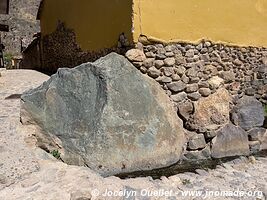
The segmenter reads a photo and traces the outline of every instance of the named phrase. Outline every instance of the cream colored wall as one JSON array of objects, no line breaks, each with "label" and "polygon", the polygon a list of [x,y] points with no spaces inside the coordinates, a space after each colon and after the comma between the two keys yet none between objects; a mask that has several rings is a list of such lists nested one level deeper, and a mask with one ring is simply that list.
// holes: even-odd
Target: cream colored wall
[{"label": "cream colored wall", "polygon": [[43,9],[40,17],[41,21],[41,29],[43,36],[51,33],[55,31],[59,20],[65,23],[66,27],[75,30],[77,41],[83,50],[87,50],[96,51],[104,48],[108,48],[117,45],[118,38],[121,33],[124,32],[129,40],[132,40],[132,35],[131,31],[132,25],[132,0],[45,0]]},{"label": "cream colored wall", "polygon": [[216,42],[221,42],[244,46],[263,46],[267,47],[267,0],[134,0],[134,41],[137,41],[140,34],[142,34],[148,37],[169,42],[172,41],[181,41],[196,42],[202,39],[209,39]]}]

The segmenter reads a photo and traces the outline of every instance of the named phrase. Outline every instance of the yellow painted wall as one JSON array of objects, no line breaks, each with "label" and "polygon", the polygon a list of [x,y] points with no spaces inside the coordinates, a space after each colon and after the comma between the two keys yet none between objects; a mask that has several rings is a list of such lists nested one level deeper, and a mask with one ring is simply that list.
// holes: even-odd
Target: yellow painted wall
[{"label": "yellow painted wall", "polygon": [[46,35],[55,31],[59,20],[65,23],[67,27],[75,30],[78,43],[83,50],[99,50],[105,48],[109,48],[117,45],[118,38],[121,33],[124,32],[129,40],[132,40],[132,34],[131,30],[132,26],[132,0],[45,0],[44,3],[40,18],[42,35]]},{"label": "yellow painted wall", "polygon": [[155,38],[166,41],[184,41],[195,42],[201,39],[209,39],[216,42],[221,42],[244,46],[263,46],[267,47],[267,0],[134,0],[134,41],[137,41],[140,34],[146,35],[148,37]]}]

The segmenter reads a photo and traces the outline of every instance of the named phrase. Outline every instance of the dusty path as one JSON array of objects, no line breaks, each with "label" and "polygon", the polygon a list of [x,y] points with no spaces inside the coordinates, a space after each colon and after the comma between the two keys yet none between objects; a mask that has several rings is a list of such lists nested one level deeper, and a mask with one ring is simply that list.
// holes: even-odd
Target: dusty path
[{"label": "dusty path", "polygon": [[[156,199],[166,199],[171,200],[180,199],[217,199],[221,200],[226,199],[245,199],[250,200],[257,199],[264,199],[267,194],[267,158],[242,158],[222,165],[212,170],[198,170],[198,174],[188,173],[180,174],[167,178],[162,176],[161,180],[153,180],[149,177],[124,180],[115,177],[103,178],[86,168],[67,165],[57,161],[48,154],[35,147],[31,136],[35,131],[29,126],[21,126],[19,119],[19,113],[20,101],[17,95],[30,88],[35,87],[45,81],[49,77],[34,71],[26,70],[20,71],[16,70],[14,71],[0,71],[2,75],[0,78],[0,194],[0,200],[78,200],[101,199],[145,200]],[[245,191],[244,197],[222,196],[218,191]],[[253,193],[260,190],[264,196],[258,195],[258,198]],[[200,191],[197,193],[191,193],[191,196],[181,193],[189,191],[194,192]],[[103,196],[106,190],[110,191],[110,196]],[[12,94],[14,99],[4,99]],[[211,191],[207,197],[205,198],[206,191]],[[121,196],[120,190],[124,192],[124,196]]]}]

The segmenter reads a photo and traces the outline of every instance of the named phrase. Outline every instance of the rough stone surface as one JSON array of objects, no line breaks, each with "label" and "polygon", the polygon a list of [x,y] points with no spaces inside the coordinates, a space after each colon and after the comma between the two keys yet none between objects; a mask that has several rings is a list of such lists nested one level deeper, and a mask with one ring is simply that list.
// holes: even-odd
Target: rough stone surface
[{"label": "rough stone surface", "polygon": [[178,117],[168,97],[155,81],[144,76],[122,56],[113,53],[95,62],[84,64],[74,69],[61,69],[46,82],[39,87],[23,94],[21,117],[24,124],[37,122],[44,131],[38,140],[49,149],[60,146],[61,157],[67,164],[86,165],[92,169],[104,175],[163,167],[175,163],[179,160],[185,140],[181,121]]},{"label": "rough stone surface", "polygon": [[248,130],[255,127],[259,127],[263,126],[264,120],[264,112],[263,105],[256,98],[247,96],[245,96],[238,100],[236,105],[233,110],[232,117],[232,119],[233,123],[241,127],[246,130]]},{"label": "rough stone surface", "polygon": [[196,134],[190,138],[188,144],[188,149],[192,150],[196,150],[205,148],[206,147],[206,143],[205,138],[203,134]]},{"label": "rough stone surface", "polygon": [[202,99],[195,103],[195,111],[190,120],[189,125],[191,122],[191,126],[195,128],[193,129],[198,129],[207,127],[211,125],[222,125],[229,122],[229,117],[230,107],[231,97],[226,89],[220,89],[215,93],[206,98]]},{"label": "rough stone surface", "polygon": [[[190,115],[192,115],[194,111],[194,107],[193,103],[189,102],[191,101],[187,101],[183,103],[178,106],[178,110],[179,114],[182,118],[182,119],[187,120],[189,119]],[[186,96],[187,95],[183,96],[186,97]]]},{"label": "rough stone surface", "polygon": [[127,51],[125,55],[130,61],[139,62],[145,61],[146,59],[146,57],[143,51],[138,49],[132,49],[128,51]]},{"label": "rough stone surface", "polygon": [[219,158],[235,156],[244,155],[249,155],[250,151],[249,150],[249,143],[247,134],[244,130],[239,127],[235,126],[231,124],[228,124],[222,128],[218,130],[217,135],[212,141],[212,146],[211,151],[213,159],[214,158]]},{"label": "rough stone surface", "polygon": [[186,87],[186,84],[181,81],[176,81],[178,82],[175,82],[167,84],[167,86],[171,91],[175,92],[179,92],[183,91]]}]

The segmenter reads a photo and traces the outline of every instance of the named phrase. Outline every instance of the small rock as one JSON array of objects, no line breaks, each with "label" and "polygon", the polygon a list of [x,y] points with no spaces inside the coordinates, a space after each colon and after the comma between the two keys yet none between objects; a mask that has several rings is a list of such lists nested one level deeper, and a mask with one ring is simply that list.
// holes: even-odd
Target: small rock
[{"label": "small rock", "polygon": [[207,82],[200,82],[199,84],[199,88],[209,88],[209,83]]},{"label": "small rock", "polygon": [[164,66],[163,71],[166,76],[171,76],[175,73],[174,72],[173,68],[169,67],[165,67]]},{"label": "small rock", "polygon": [[140,66],[140,71],[145,74],[147,72],[147,68],[143,66],[141,68]]},{"label": "small rock", "polygon": [[187,84],[186,87],[185,91],[188,93],[192,93],[197,91],[198,89],[198,84]]},{"label": "small rock", "polygon": [[187,95],[185,92],[183,92],[173,95],[171,95],[171,98],[173,101],[178,103],[181,102],[186,99]]},{"label": "small rock", "polygon": [[198,150],[196,151],[186,151],[184,156],[185,156],[186,159],[193,160],[201,160],[210,158],[211,153],[210,146],[211,145],[207,145],[203,150],[199,151]]},{"label": "small rock", "polygon": [[143,51],[138,49],[132,49],[128,51],[127,51],[125,56],[131,61],[138,62],[143,62],[146,58],[146,57]]},{"label": "small rock", "polygon": [[178,82],[174,82],[167,84],[167,86],[171,91],[175,92],[179,92],[183,91],[186,87],[186,84],[185,83],[181,81],[176,81]]},{"label": "small rock", "polygon": [[154,64],[157,69],[160,69],[164,64],[165,63],[161,60],[156,60],[155,59]]},{"label": "small rock", "polygon": [[252,141],[258,141],[262,142],[267,135],[267,130],[264,128],[254,128],[248,131],[249,140]]},{"label": "small rock", "polygon": [[164,60],[164,64],[169,67],[173,66],[175,63],[175,58],[167,58],[165,59]]},{"label": "small rock", "polygon": [[147,68],[149,68],[153,66],[154,62],[154,58],[148,58],[143,61],[143,66]]},{"label": "small rock", "polygon": [[186,75],[182,75],[181,79],[184,83],[188,84],[190,80]]},{"label": "small rock", "polygon": [[250,87],[251,88],[247,88],[245,91],[245,94],[249,96],[254,96],[256,92],[256,90],[254,88]]},{"label": "small rock", "polygon": [[186,52],[185,56],[188,57],[193,57],[194,55],[194,50],[192,49],[190,49]]},{"label": "small rock", "polygon": [[156,78],[160,76],[160,71],[154,67],[152,67],[148,69],[148,75],[153,78]]},{"label": "small rock", "polygon": [[229,83],[234,81],[235,79],[235,73],[231,71],[224,71],[220,73],[221,78],[224,79],[225,83]]},{"label": "small rock", "polygon": [[162,77],[161,77],[158,79],[157,80],[158,82],[163,83],[171,83],[172,82],[172,78],[164,76]]},{"label": "small rock", "polygon": [[210,78],[208,81],[209,84],[211,89],[216,89],[223,85],[224,81],[223,79],[217,76],[213,76],[215,77]]},{"label": "small rock", "polygon": [[211,90],[208,88],[201,88],[200,87],[199,92],[203,97],[207,97],[211,94]]},{"label": "small rock", "polygon": [[176,66],[176,73],[182,76],[182,74],[183,76],[186,70],[186,68],[182,66]]},{"label": "small rock", "polygon": [[186,96],[190,99],[190,100],[195,101],[199,100],[201,97],[201,95],[197,92],[193,92],[195,93],[191,93]]},{"label": "small rock", "polygon": [[145,54],[147,58],[155,58],[155,54],[152,52],[146,52]]},{"label": "small rock", "polygon": [[205,148],[206,144],[205,138],[203,134],[197,134],[195,135],[189,139],[188,145],[188,149],[192,150],[196,150]]},{"label": "small rock", "polygon": [[179,81],[181,79],[179,75],[177,74],[173,74],[171,77],[173,81]]},{"label": "small rock", "polygon": [[174,55],[174,53],[172,52],[167,52],[164,54],[168,57],[173,57]]},{"label": "small rock", "polygon": [[[193,103],[189,102],[191,101],[186,101],[185,103],[181,104],[178,105],[178,110],[179,114],[184,120],[188,120],[190,116],[191,115],[192,115],[194,111],[194,107]],[[184,92],[185,96],[186,98],[186,95]]]},{"label": "small rock", "polygon": [[250,151],[253,155],[254,154],[260,151],[261,147],[261,145],[259,141],[249,141],[249,145]]}]

